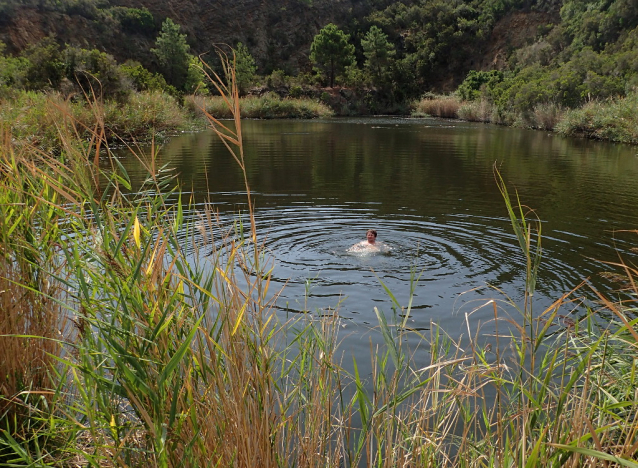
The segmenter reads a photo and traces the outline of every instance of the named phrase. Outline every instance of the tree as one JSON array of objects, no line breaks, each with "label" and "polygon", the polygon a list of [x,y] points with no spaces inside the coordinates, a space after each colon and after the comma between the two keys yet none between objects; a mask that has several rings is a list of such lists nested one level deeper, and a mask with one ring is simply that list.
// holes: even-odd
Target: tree
[{"label": "tree", "polygon": [[346,34],[334,24],[330,23],[321,30],[314,38],[311,48],[310,60],[320,69],[327,72],[329,77],[330,87],[334,87],[334,82],[335,76],[342,72],[346,67],[354,62],[354,46],[349,43],[349,35]]},{"label": "tree", "polygon": [[26,60],[28,64],[24,71],[25,89],[38,90],[49,88],[57,89],[64,75],[64,63],[59,46],[53,37],[49,36],[36,43],[31,45],[22,52],[21,56]]},{"label": "tree", "polygon": [[254,59],[245,45],[239,42],[236,47],[235,52],[235,71],[237,84],[240,92],[244,93],[248,87],[252,84],[257,68]]},{"label": "tree", "polygon": [[387,70],[396,52],[393,44],[389,43],[387,35],[381,29],[376,26],[372,26],[361,41],[361,44],[366,58],[365,67],[372,77],[373,84],[379,84],[387,73]]},{"label": "tree", "polygon": [[131,91],[131,84],[113,56],[95,49],[90,50],[73,47],[67,47],[64,53],[66,76],[70,81],[79,85],[79,90],[83,93],[93,94],[108,99],[116,99],[121,101],[127,98]]},{"label": "tree", "polygon": [[150,49],[158,58],[163,69],[163,73],[168,83],[172,85],[180,91],[184,91],[188,78],[189,66],[192,60],[192,56],[189,52],[190,47],[186,41],[186,35],[180,33],[181,26],[175,23],[168,17],[164,22],[160,33],[156,40],[156,48]]},{"label": "tree", "polygon": [[0,98],[2,98],[3,90],[5,91],[12,87],[16,88],[22,85],[24,81],[24,70],[29,66],[29,62],[24,57],[13,57],[4,55],[5,44],[0,40]]}]

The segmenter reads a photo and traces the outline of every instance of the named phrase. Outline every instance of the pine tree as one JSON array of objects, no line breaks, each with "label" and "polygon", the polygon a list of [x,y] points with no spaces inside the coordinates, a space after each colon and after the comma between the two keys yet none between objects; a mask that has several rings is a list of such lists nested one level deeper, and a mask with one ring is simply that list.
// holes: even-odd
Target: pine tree
[{"label": "pine tree", "polygon": [[257,68],[254,59],[245,45],[240,42],[236,45],[235,54],[235,69],[237,84],[240,92],[244,93],[248,87],[252,84]]},{"label": "pine tree", "polygon": [[354,46],[349,43],[349,35],[346,34],[334,24],[330,23],[321,30],[314,38],[311,49],[310,59],[319,69],[327,72],[329,77],[330,87],[334,87],[334,80],[337,75],[354,62]]},{"label": "pine tree", "polygon": [[191,62],[192,56],[189,52],[190,47],[186,41],[186,35],[180,33],[181,26],[175,23],[168,17],[164,22],[160,33],[156,40],[156,48],[150,49],[158,58],[163,70],[163,74],[167,82],[180,91],[184,91],[188,78],[189,66]]},{"label": "pine tree", "polygon": [[361,41],[361,43],[366,59],[364,66],[371,76],[373,84],[378,85],[382,83],[387,73],[388,68],[396,52],[393,44],[389,42],[386,34],[381,29],[376,26],[372,26]]}]

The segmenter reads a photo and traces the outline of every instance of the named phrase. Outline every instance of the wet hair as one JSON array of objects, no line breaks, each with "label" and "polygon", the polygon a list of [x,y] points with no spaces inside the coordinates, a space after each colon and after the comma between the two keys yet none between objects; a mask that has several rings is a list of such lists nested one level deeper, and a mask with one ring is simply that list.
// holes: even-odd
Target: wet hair
[{"label": "wet hair", "polygon": [[376,239],[377,235],[377,234],[376,230],[372,229],[371,229],[367,231],[366,234],[367,235],[368,233],[372,233]]}]

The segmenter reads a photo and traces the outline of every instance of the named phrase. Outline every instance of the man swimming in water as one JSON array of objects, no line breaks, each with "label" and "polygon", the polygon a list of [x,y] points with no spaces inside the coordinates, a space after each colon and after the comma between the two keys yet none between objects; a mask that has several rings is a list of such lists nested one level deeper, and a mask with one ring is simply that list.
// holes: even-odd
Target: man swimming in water
[{"label": "man swimming in water", "polygon": [[353,251],[365,249],[373,250],[378,251],[379,247],[376,242],[377,234],[376,230],[371,229],[366,232],[366,240],[353,245],[348,251]]}]

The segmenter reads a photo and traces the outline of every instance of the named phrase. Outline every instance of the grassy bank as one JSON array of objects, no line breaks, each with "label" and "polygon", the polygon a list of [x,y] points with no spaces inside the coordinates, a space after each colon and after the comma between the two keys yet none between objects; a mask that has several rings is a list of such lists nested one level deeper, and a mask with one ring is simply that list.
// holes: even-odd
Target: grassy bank
[{"label": "grassy bank", "polygon": [[[267,93],[262,96],[250,96],[240,99],[239,104],[242,117],[247,118],[272,119],[277,118],[288,118],[309,119],[323,117],[330,117],[335,113],[326,105],[315,100],[303,98],[282,98],[275,93]],[[232,113],[224,99],[220,96],[205,97],[201,96],[192,96],[187,98],[187,105],[192,112],[203,117],[205,112],[217,118],[227,119],[233,117]]]},{"label": "grassy bank", "polygon": [[529,111],[524,113],[503,110],[485,100],[463,101],[453,96],[429,96],[416,102],[413,106],[413,116],[426,115],[445,118],[456,118],[464,120],[553,131],[566,136],[574,136],[625,143],[638,144],[638,93],[633,93],[624,98],[613,99],[602,101],[592,101],[577,109],[564,109],[559,106],[551,104],[538,105]]},{"label": "grassy bank", "polygon": [[[184,106],[168,94],[157,91],[149,92],[131,93],[122,104],[115,101],[97,102],[90,99],[67,99],[58,93],[21,92],[13,94],[12,99],[0,100],[0,126],[9,131],[15,140],[47,150],[60,150],[59,133],[74,133],[78,141],[91,139],[97,128],[104,132],[103,137],[108,141],[128,141],[145,142],[157,137],[169,136],[181,131],[206,128],[205,111],[219,118],[232,118],[222,96],[212,97],[188,96],[184,98]],[[309,99],[283,99],[272,93],[262,97],[249,97],[241,99],[240,104],[243,118],[311,118],[333,116],[332,111],[325,105]]]},{"label": "grassy bank", "polygon": [[169,95],[161,92],[150,92],[132,93],[123,104],[113,101],[102,102],[80,98],[67,99],[58,93],[20,92],[13,95],[11,99],[0,100],[0,124],[9,131],[16,140],[45,149],[59,148],[59,134],[73,132],[80,141],[92,137],[96,129],[104,132],[104,137],[108,140],[127,140],[146,141],[157,135],[190,128],[194,125],[192,117]]},{"label": "grassy bank", "polygon": [[[371,374],[364,376],[339,342],[339,316],[307,315],[282,323],[273,309],[276,292],[269,290],[273,261],[264,248],[264,233],[257,232],[248,184],[248,211],[243,223],[221,224],[212,208],[199,205],[197,218],[186,217],[170,180],[159,177],[148,160],[149,184],[135,199],[125,195],[129,184],[113,158],[113,170],[101,174],[97,165],[98,145],[74,145],[73,134],[60,133],[64,163],[31,146],[17,146],[8,138],[0,148],[0,239],[2,294],[0,349],[6,350],[0,366],[0,463],[12,466],[318,467],[359,466],[489,467],[520,466],[638,466],[638,404],[635,399],[638,340],[634,299],[609,301],[602,292],[598,311],[585,309],[574,294],[566,294],[545,311],[532,310],[536,272],[541,254],[540,221],[527,218],[496,175],[522,254],[521,273],[527,280],[521,305],[499,296],[480,305],[494,312],[494,321],[454,342],[434,325],[429,335],[408,328],[411,299],[389,296],[385,310],[375,309],[384,346],[371,351]],[[231,111],[235,131],[209,114],[211,126],[225,139],[238,165],[244,167],[240,114]],[[615,321],[610,328],[599,328],[595,319],[600,311]],[[237,94],[219,84],[236,110],[239,106]],[[486,334],[498,336],[493,350],[482,345]],[[426,363],[412,354],[416,346],[428,351]],[[638,272],[626,266],[624,273],[634,280]],[[343,364],[353,362],[353,373],[345,370]]]}]

